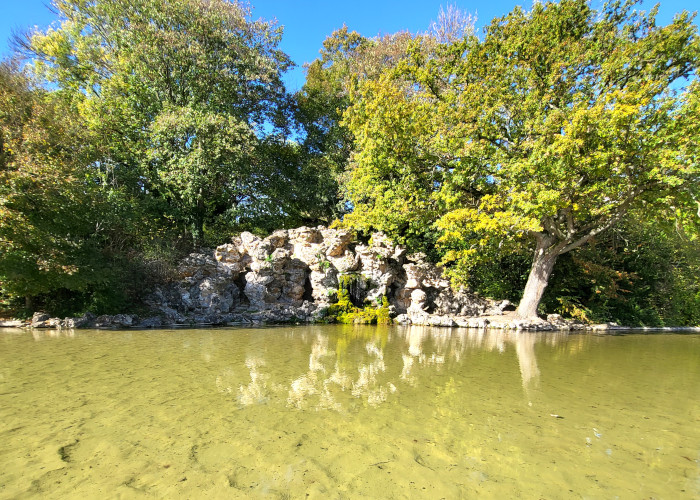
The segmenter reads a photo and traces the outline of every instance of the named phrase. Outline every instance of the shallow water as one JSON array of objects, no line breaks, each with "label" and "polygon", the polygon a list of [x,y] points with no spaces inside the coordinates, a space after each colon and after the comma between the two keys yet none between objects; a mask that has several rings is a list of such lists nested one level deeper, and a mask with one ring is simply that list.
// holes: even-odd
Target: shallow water
[{"label": "shallow water", "polygon": [[0,341],[0,498],[306,498],[700,498],[700,334],[595,336],[580,334],[483,332],[415,327],[314,326],[285,328],[148,331],[3,332]]}]

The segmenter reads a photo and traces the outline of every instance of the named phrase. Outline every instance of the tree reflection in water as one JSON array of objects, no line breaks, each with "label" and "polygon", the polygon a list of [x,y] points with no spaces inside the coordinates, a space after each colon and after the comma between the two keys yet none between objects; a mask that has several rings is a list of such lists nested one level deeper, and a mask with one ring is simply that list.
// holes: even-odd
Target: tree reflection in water
[{"label": "tree reflection in water", "polygon": [[[250,382],[239,387],[237,400],[243,406],[268,403],[273,398],[284,400],[288,408],[343,411],[356,404],[377,406],[387,401],[390,395],[400,390],[402,385],[415,386],[419,381],[419,370],[430,366],[438,371],[448,361],[460,364],[468,351],[494,351],[504,354],[510,345],[516,353],[523,387],[528,395],[530,390],[537,387],[540,375],[535,352],[535,345],[542,341],[554,346],[568,335],[563,332],[548,332],[544,333],[492,330],[446,329],[429,327],[373,328],[349,326],[336,336],[320,331],[314,336],[306,336],[296,339],[310,347],[308,370],[289,381],[273,380],[274,370],[264,371],[267,362],[258,356],[246,357],[245,365],[250,375]],[[217,380],[217,386],[221,392],[232,392],[231,386],[222,382],[228,374],[222,374]],[[389,349],[393,358],[392,363],[385,362],[388,344],[402,346],[399,353]],[[420,372],[421,377],[430,376],[425,372]]]}]

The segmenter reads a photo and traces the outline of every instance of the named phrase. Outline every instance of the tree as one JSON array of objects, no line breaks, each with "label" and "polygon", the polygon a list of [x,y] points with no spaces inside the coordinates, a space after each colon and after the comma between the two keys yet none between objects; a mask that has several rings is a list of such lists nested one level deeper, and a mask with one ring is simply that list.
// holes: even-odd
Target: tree
[{"label": "tree", "polygon": [[477,17],[463,11],[453,4],[448,4],[446,8],[441,7],[436,21],[431,24],[430,31],[430,35],[435,38],[438,43],[449,43],[458,42],[465,38],[475,34],[475,24]]},{"label": "tree", "polygon": [[[129,217],[122,211],[115,195],[108,201],[98,186],[96,174],[87,167],[94,161],[93,141],[74,109],[67,103],[37,86],[21,71],[16,63],[6,62],[0,64],[0,300],[4,306],[16,306],[18,301],[23,299],[28,313],[41,304],[36,301],[51,296],[84,295],[90,301],[97,290],[105,291],[111,289],[116,281],[113,252],[109,252],[108,235],[118,233],[118,227],[128,223]],[[69,312],[73,304],[64,304],[54,311]],[[121,287],[125,293],[130,289],[122,283]],[[79,311],[85,304],[76,305]]]},{"label": "tree", "polygon": [[[634,207],[648,214],[673,204],[673,215],[686,213],[698,195],[698,86],[692,79],[698,65],[699,43],[692,17],[683,12],[669,26],[656,26],[654,9],[648,13],[633,12],[634,2],[608,4],[599,14],[583,0],[564,0],[559,3],[536,4],[529,13],[519,8],[490,24],[482,41],[473,36],[444,47],[440,57],[424,57],[419,51],[393,75],[402,88],[407,77],[414,84],[395,96],[401,107],[421,110],[425,124],[413,139],[414,146],[442,161],[423,166],[441,174],[429,194],[442,210],[435,226],[440,230],[444,264],[450,264],[456,282],[464,282],[469,269],[495,253],[531,247],[533,254],[532,266],[517,313],[522,318],[534,317],[558,257],[579,247],[616,224]],[[361,146],[368,152],[376,138],[394,131],[370,112],[351,129],[365,129],[369,142]],[[395,165],[367,152],[356,168],[363,169],[373,161],[385,167],[400,182],[407,182],[404,159],[388,153]],[[366,91],[349,110],[350,116],[377,103]],[[369,195],[371,205],[379,196]]]},{"label": "tree", "polygon": [[440,215],[440,204],[434,194],[443,181],[445,163],[433,149],[425,147],[424,138],[435,136],[437,121],[425,118],[432,114],[432,103],[417,96],[409,97],[409,90],[385,73],[377,80],[363,81],[352,95],[353,103],[346,111],[344,122],[355,136],[356,148],[352,156],[345,186],[354,210],[344,218],[344,225],[358,229],[373,229],[385,232],[401,243],[409,246],[412,251],[421,251],[428,254],[436,241],[428,235],[430,227]]},{"label": "tree", "polygon": [[330,213],[336,217],[342,216],[346,211],[340,198],[338,179],[344,170],[352,148],[352,137],[347,128],[341,125],[342,114],[349,104],[347,89],[350,82],[353,61],[357,55],[370,41],[355,32],[350,32],[345,26],[329,36],[323,43],[320,57],[306,66],[306,81],[301,90],[295,95],[296,109],[296,116],[303,139],[300,144],[307,165],[315,165],[316,169],[325,171],[326,188],[311,190],[315,195],[325,196],[326,202],[331,208]]},{"label": "tree", "polygon": [[152,196],[167,200],[174,219],[188,225],[195,244],[202,244],[206,226],[238,223],[239,219],[266,212],[270,206],[285,208],[286,198],[269,199],[285,191],[276,188],[291,179],[278,169],[276,158],[268,156],[272,145],[285,146],[290,132],[291,105],[280,76],[292,65],[287,55],[277,48],[283,31],[272,22],[249,20],[250,10],[241,3],[224,0],[184,0],[176,2],[164,0],[56,0],[55,6],[62,19],[60,28],[34,33],[24,46],[33,56],[37,72],[72,99],[104,146],[99,166],[109,170],[109,183],[128,187],[137,196]]},{"label": "tree", "polygon": [[[311,160],[324,164],[340,184],[341,192],[345,195],[335,215],[343,218],[343,225],[359,228],[371,226],[365,220],[355,219],[363,215],[365,211],[352,208],[359,198],[349,191],[360,188],[360,184],[352,181],[353,170],[348,168],[353,154],[357,154],[355,131],[348,120],[343,120],[343,116],[358,92],[370,92],[380,86],[384,73],[400,65],[402,61],[410,57],[410,47],[416,46],[426,53],[432,52],[437,45],[437,33],[423,34],[414,34],[403,32],[369,38],[364,37],[344,26],[337,30],[324,41],[320,57],[307,66],[307,77],[305,85],[297,95],[299,121],[304,131],[303,147]],[[450,26],[443,26],[443,35],[447,36],[446,29],[450,29],[450,36],[454,36],[456,30],[467,30],[472,20],[456,9],[450,8]],[[399,195],[392,197],[400,213]],[[444,11],[439,19],[444,23],[448,23]],[[382,213],[395,215],[395,210],[391,209]],[[398,221],[390,227],[405,225]],[[388,232],[393,232],[389,227],[381,227]],[[402,242],[403,234],[395,233]]]}]

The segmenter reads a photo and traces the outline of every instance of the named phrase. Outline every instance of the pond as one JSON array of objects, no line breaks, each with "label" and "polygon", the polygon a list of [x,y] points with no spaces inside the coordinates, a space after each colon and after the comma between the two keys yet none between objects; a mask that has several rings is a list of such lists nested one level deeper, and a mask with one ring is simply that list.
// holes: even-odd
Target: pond
[{"label": "pond", "polygon": [[149,498],[528,498],[700,498],[700,334],[608,335],[482,331],[420,327],[327,326],[135,331],[4,331],[0,336],[0,498]]}]

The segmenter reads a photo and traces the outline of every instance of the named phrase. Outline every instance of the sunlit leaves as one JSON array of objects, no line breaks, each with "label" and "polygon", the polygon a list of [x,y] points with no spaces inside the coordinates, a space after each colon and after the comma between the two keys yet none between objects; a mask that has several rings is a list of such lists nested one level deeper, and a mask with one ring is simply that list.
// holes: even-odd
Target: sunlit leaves
[{"label": "sunlit leaves", "polygon": [[[687,14],[681,14],[668,26],[656,26],[655,13],[635,12],[633,3],[612,3],[598,13],[583,0],[566,0],[556,3],[536,3],[529,12],[519,8],[489,24],[482,39],[472,36],[426,54],[416,47],[399,65],[374,83],[361,83],[348,112],[348,123],[358,139],[358,151],[354,157],[350,192],[357,205],[351,219],[363,225],[373,213],[387,211],[385,190],[394,190],[398,198],[411,199],[401,187],[432,172],[434,184],[423,183],[419,198],[431,203],[444,255],[454,277],[464,282],[468,269],[490,255],[541,246],[539,254],[550,263],[563,253],[579,247],[623,218],[635,206],[657,209],[670,200],[695,212],[698,181],[697,124],[700,120],[695,76],[700,54],[696,29]],[[412,224],[426,223],[431,217],[420,219],[418,210],[407,215]]]},{"label": "sunlit leaves", "polygon": [[291,105],[280,76],[292,63],[278,47],[282,31],[274,22],[250,19],[250,9],[242,4],[225,0],[201,1],[132,0],[102,1],[59,0],[56,5],[61,18],[60,26],[32,36],[28,44],[39,73],[75,102],[81,116],[99,139],[102,152],[101,165],[110,165],[110,185],[129,190],[134,197],[162,197],[170,206],[170,214],[191,228],[196,244],[202,243],[203,229],[244,200],[249,205],[270,197],[274,189],[265,188],[284,181],[284,177],[271,175],[266,183],[252,181],[251,176],[270,175],[275,159],[264,158],[269,141],[284,142],[290,131]]},{"label": "sunlit leaves", "polygon": [[[672,89],[669,84],[682,76],[692,74],[697,63],[697,41],[691,24],[681,16],[669,27],[656,27],[652,18],[620,10],[620,18],[598,17],[584,2],[570,1],[557,4],[537,4],[529,14],[518,9],[490,25],[483,41],[473,41],[469,54],[449,69],[453,72],[450,105],[440,109],[463,138],[462,154],[484,159],[475,169],[490,180],[498,193],[483,196],[468,218],[445,215],[439,225],[447,230],[458,224],[477,241],[492,237],[500,241],[517,235],[546,233],[573,246],[594,231],[605,228],[643,196],[656,196],[692,181],[693,160],[677,153],[689,130],[678,126],[688,118],[689,108],[682,109],[675,93],[684,91],[678,84]],[[453,182],[472,182],[473,176],[456,173],[446,178],[445,200],[452,201]],[[433,78],[447,79],[448,75],[438,73]]]}]

